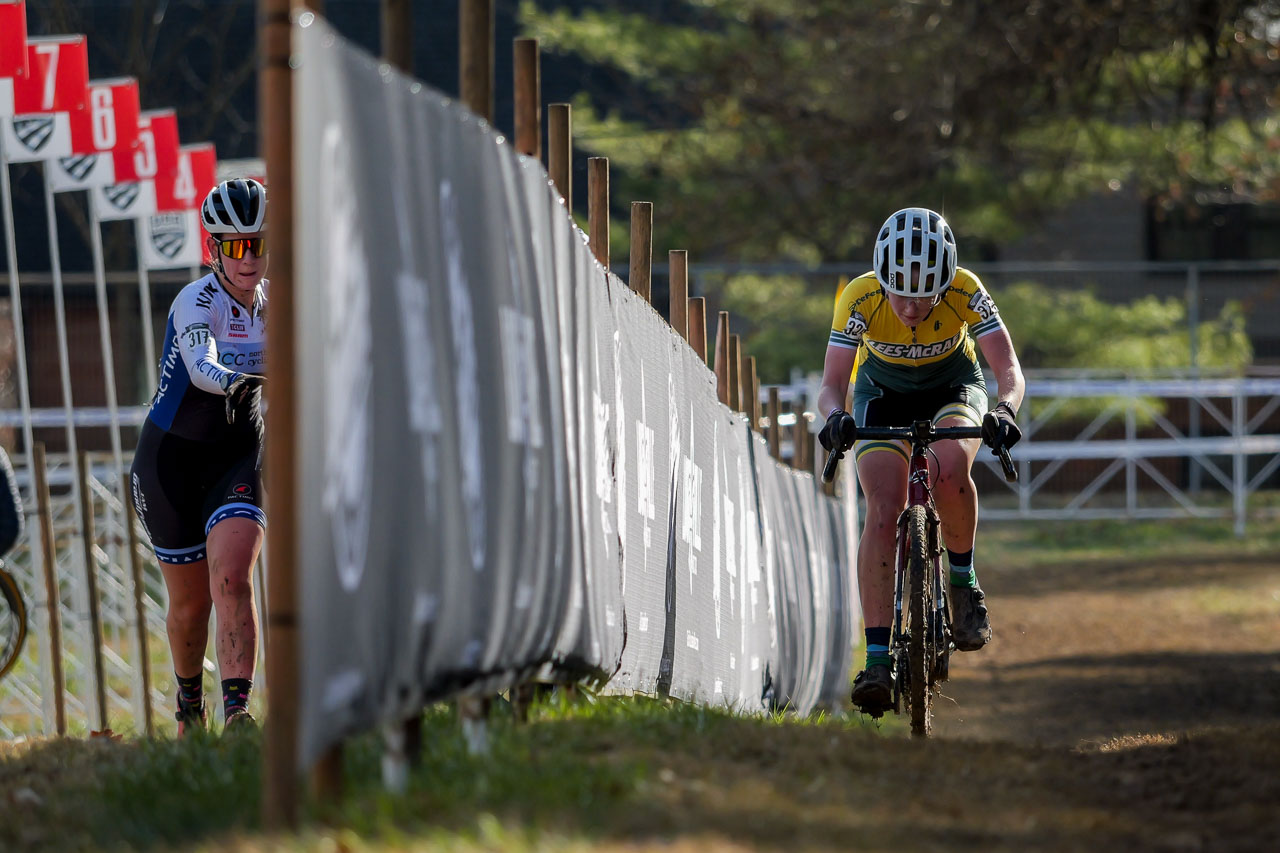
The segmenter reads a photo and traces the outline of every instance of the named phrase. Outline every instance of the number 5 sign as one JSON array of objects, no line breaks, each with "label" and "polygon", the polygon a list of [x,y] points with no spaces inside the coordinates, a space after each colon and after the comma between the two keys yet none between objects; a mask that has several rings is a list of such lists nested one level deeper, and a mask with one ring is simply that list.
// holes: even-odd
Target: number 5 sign
[{"label": "number 5 sign", "polygon": [[86,110],[88,75],[87,41],[83,35],[30,39],[27,44],[27,77],[14,80],[14,118],[2,122],[6,160],[12,162],[27,162],[71,155],[70,113]]},{"label": "number 5 sign", "polygon": [[179,154],[179,137],[176,114],[172,109],[143,112],[139,130],[140,146],[135,157],[140,179],[155,177],[157,211],[171,211],[189,209],[185,201],[177,198],[180,159]]}]

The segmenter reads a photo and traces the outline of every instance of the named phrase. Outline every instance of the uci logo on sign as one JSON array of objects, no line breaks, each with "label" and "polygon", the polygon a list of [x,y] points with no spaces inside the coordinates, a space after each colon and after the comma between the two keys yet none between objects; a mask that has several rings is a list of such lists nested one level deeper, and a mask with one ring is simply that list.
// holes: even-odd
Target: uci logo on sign
[{"label": "uci logo on sign", "polygon": [[152,217],[151,238],[152,244],[156,251],[165,258],[172,260],[182,251],[186,241],[186,227],[182,216],[165,215]]},{"label": "uci logo on sign", "polygon": [[38,116],[16,119],[12,122],[15,134],[21,143],[32,153],[37,153],[45,147],[53,135],[55,127],[54,119],[50,116]]},{"label": "uci logo on sign", "polygon": [[65,173],[77,181],[84,181],[94,169],[98,161],[97,154],[91,154],[60,158],[56,161]]},{"label": "uci logo on sign", "polygon": [[126,211],[133,206],[139,197],[141,191],[139,183],[124,183],[104,187],[104,196],[112,206],[121,211]]}]

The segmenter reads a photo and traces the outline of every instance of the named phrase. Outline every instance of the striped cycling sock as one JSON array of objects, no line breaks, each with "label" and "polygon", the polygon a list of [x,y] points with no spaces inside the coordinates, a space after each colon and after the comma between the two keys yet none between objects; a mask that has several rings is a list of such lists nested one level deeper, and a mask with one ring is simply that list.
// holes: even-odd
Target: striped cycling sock
[{"label": "striped cycling sock", "polygon": [[973,588],[977,586],[976,574],[973,564],[973,548],[965,552],[956,552],[948,549],[948,557],[950,568],[950,583],[954,586],[961,586]]},{"label": "striped cycling sock", "polygon": [[233,712],[240,710],[247,710],[252,686],[252,679],[231,678],[222,680],[224,708],[224,717],[230,717]]},{"label": "striped cycling sock", "polygon": [[188,678],[178,675],[175,671],[175,677],[178,687],[178,700],[179,708],[197,708],[203,704],[203,672]]},{"label": "striped cycling sock", "polygon": [[866,668],[876,665],[891,665],[889,653],[890,628],[886,627],[864,628],[866,644]]}]

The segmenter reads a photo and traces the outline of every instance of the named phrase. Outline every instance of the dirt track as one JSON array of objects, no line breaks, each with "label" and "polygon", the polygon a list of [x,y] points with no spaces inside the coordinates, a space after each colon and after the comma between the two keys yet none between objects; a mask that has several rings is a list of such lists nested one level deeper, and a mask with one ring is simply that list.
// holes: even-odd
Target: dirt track
[{"label": "dirt track", "polygon": [[983,571],[983,582],[990,595],[996,641],[979,653],[957,656],[951,679],[939,708],[940,737],[1097,748],[1123,736],[1166,736],[1206,728],[1246,728],[1280,721],[1280,564],[1240,561],[1139,566],[1099,563],[1068,567]]},{"label": "dirt track", "polygon": [[795,728],[780,738],[739,736],[731,749],[694,749],[688,756],[668,758],[664,785],[651,801],[610,830],[675,841],[680,850],[872,850],[1015,851],[1278,850],[1280,835],[1280,564],[1241,560],[1140,565],[1094,562],[1046,569],[1015,566],[980,570],[995,622],[996,642],[979,653],[958,656],[936,712],[937,735],[927,742],[909,738],[897,724],[879,734],[855,730],[834,734],[826,727]]},{"label": "dirt track", "polygon": [[[900,720],[882,726],[836,721],[778,724],[755,717],[704,716],[659,705],[616,716],[586,713],[507,730],[503,756],[477,763],[465,758],[456,726],[435,722],[433,754],[407,797],[386,797],[368,788],[376,767],[365,767],[366,787],[328,828],[313,824],[301,839],[278,844],[253,828],[256,746],[211,740],[194,753],[170,742],[146,746],[74,740],[25,746],[0,765],[0,849],[125,849],[204,851],[457,849],[461,850],[870,851],[1272,851],[1280,844],[1280,563],[1244,559],[1122,564],[1095,561],[1056,567],[980,567],[997,637],[988,649],[956,658],[936,715],[937,737],[913,740]],[[239,763],[239,776],[209,777],[208,769]],[[121,784],[133,793],[86,808]],[[24,788],[46,804],[37,808],[15,797]],[[205,809],[216,789],[223,812]]]},{"label": "dirt track", "polygon": [[[1054,839],[1065,848],[1100,844],[1103,850],[1124,836],[1135,849],[1280,850],[1280,606],[1280,565],[1243,560],[1236,562],[1177,562],[1142,567],[1101,563],[1051,568],[985,570],[982,577],[991,602],[997,641],[979,653],[959,656],[938,708],[936,733],[940,741],[1028,747],[1009,751],[1011,776],[1027,787],[1010,784],[990,798],[988,808],[1024,815],[1029,826],[1045,820],[1044,797],[1061,793],[1061,834]],[[978,754],[998,762],[988,747]]]}]

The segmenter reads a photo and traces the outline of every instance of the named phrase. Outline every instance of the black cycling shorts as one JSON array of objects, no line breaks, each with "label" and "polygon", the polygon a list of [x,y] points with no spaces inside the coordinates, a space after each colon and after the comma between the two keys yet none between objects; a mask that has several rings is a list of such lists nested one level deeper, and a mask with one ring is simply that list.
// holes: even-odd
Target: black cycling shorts
[{"label": "black cycling shorts", "polygon": [[[959,382],[938,387],[909,391],[898,391],[884,386],[860,371],[855,381],[853,413],[857,426],[908,427],[916,420],[928,420],[935,424],[947,417],[959,417],[978,427],[987,409],[988,395],[981,370],[975,364],[973,371]],[[878,451],[894,451],[909,460],[909,443],[901,441],[858,440],[855,445],[855,458],[860,458],[866,453]]]},{"label": "black cycling shorts", "polygon": [[148,419],[143,426],[131,469],[131,490],[135,508],[160,563],[179,565],[206,559],[206,538],[215,524],[228,518],[249,518],[266,528],[261,479],[262,444],[259,440],[241,441],[201,442],[179,437],[163,430]]}]

